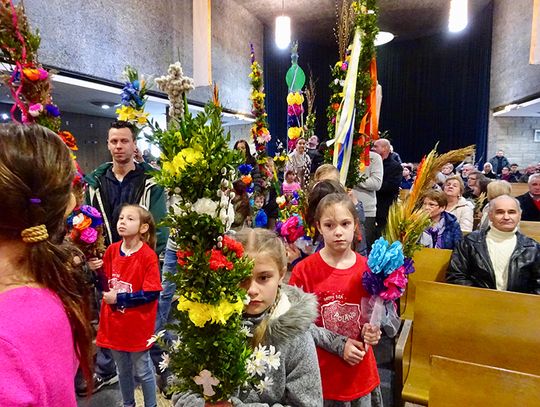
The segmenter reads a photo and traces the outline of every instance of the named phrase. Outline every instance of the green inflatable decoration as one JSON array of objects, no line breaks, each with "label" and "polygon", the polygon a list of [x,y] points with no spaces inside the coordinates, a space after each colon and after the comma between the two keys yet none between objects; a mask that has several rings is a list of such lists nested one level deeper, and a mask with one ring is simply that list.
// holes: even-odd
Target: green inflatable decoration
[{"label": "green inflatable decoration", "polygon": [[291,66],[287,72],[286,77],[286,82],[288,86],[289,92],[295,92],[299,91],[304,87],[306,79],[305,74],[301,67],[298,64],[298,44],[299,43],[295,42],[291,50]]}]

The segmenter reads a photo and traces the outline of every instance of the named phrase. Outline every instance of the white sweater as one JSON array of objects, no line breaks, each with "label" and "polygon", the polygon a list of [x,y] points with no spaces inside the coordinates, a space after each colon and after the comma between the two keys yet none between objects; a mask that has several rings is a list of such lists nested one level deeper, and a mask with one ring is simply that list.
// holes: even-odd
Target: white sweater
[{"label": "white sweater", "polygon": [[509,232],[504,232],[491,227],[486,236],[486,241],[490,258],[495,274],[496,284],[497,290],[506,290],[508,282],[508,271],[510,258],[516,246],[517,241],[516,230]]},{"label": "white sweater", "polygon": [[365,181],[359,183],[353,190],[355,197],[358,201],[362,202],[366,217],[376,217],[376,207],[377,202],[376,193],[381,187],[383,178],[383,164],[381,156],[379,154],[370,151],[369,155],[370,159],[370,165],[365,167],[365,169],[362,173],[366,177]]}]

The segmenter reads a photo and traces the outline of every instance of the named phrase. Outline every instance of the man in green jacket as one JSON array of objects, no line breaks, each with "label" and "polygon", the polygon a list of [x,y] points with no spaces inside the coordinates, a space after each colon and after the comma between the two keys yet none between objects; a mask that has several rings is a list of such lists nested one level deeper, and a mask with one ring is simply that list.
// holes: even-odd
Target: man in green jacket
[{"label": "man in green jacket", "polygon": [[[87,203],[97,208],[103,214],[105,242],[107,246],[120,239],[116,229],[116,225],[121,207],[125,204],[138,204],[150,210],[157,225],[166,214],[166,198],[164,189],[156,184],[154,179],[148,172],[154,168],[144,162],[139,164],[134,161],[135,152],[137,148],[136,143],[135,130],[132,124],[122,121],[116,121],[110,127],[108,137],[108,148],[112,157],[112,162],[102,164],[85,178],[88,186],[86,199]],[[157,244],[156,251],[159,256],[165,247],[168,236],[168,229],[160,226],[157,230]]]},{"label": "man in green jacket", "polygon": [[[86,202],[99,210],[103,217],[104,223],[103,228],[106,247],[120,239],[116,227],[121,207],[125,204],[138,204],[150,210],[157,225],[166,214],[166,196],[163,188],[156,184],[155,180],[148,172],[154,168],[144,162],[136,163],[134,159],[136,150],[136,128],[131,124],[124,121],[117,121],[112,123],[108,133],[107,145],[112,157],[112,162],[102,164],[91,173],[84,178],[88,185],[86,196]],[[99,391],[102,387],[118,382],[118,378],[115,365],[109,350],[98,348],[96,355],[93,392]],[[158,255],[164,250],[168,237],[168,227],[158,227],[156,251]],[[86,383],[77,383],[77,394],[86,395]],[[92,261],[101,261],[97,259],[86,259]]]}]

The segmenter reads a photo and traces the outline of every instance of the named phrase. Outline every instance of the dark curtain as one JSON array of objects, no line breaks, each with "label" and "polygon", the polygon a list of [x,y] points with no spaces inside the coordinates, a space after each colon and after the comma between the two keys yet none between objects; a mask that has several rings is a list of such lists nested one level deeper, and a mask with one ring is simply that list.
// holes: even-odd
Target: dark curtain
[{"label": "dark curtain", "polygon": [[[276,47],[272,28],[265,27],[264,38],[264,79],[266,94],[266,106],[268,115],[269,129],[273,140],[268,144],[269,154],[274,155],[276,144],[278,138],[286,147],[287,139],[287,104],[286,99],[288,90],[285,80],[286,71],[291,67],[290,50],[281,50]],[[331,79],[330,70],[331,66],[337,62],[338,56],[337,46],[327,47],[303,42],[299,44],[298,52],[299,56],[298,64],[304,71],[306,75],[306,87],[308,83],[310,68],[316,81],[316,97],[315,101],[316,121],[316,133],[320,140],[326,139],[327,130],[326,109],[329,103],[330,93],[328,86]]]},{"label": "dark curtain", "polygon": [[[408,41],[395,41],[377,48],[378,68],[378,79],[383,88],[383,98],[380,122],[380,131],[388,130],[393,145],[404,161],[417,162],[439,142],[438,151],[442,152],[472,144],[477,146],[477,160],[485,159],[488,130],[492,16],[492,3],[474,17],[465,31],[452,35],[445,33]],[[269,145],[269,153],[274,154],[276,138],[286,143],[286,105],[287,86],[285,82],[285,75],[290,66],[290,54],[288,50],[278,50],[274,43],[273,31],[266,26],[264,36],[264,68],[267,111],[272,141]],[[316,130],[320,140],[327,139],[326,109],[330,95],[328,85],[331,79],[330,68],[338,59],[337,45],[327,47],[305,43],[299,43],[299,64],[308,75],[310,66],[317,81],[316,111],[317,115]]]},{"label": "dark curtain", "polygon": [[388,130],[394,148],[405,162],[417,162],[439,141],[438,152],[444,152],[476,143],[477,148],[476,161],[485,160],[488,131],[492,19],[492,4],[489,4],[482,12],[478,14],[465,31],[457,34],[445,33],[409,41],[393,42],[378,48],[378,78],[383,90],[383,97],[380,121],[380,131]]}]

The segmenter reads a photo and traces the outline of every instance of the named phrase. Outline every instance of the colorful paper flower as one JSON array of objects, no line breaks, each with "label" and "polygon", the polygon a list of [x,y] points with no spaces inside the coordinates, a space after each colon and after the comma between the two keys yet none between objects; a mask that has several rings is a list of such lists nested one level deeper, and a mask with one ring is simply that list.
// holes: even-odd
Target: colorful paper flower
[{"label": "colorful paper flower", "polygon": [[46,112],[51,116],[56,118],[60,116],[60,111],[56,105],[52,104],[46,104],[45,107]]},{"label": "colorful paper flower", "polygon": [[252,176],[248,174],[249,175],[244,175],[240,177],[241,181],[246,185],[250,185],[252,182]]},{"label": "colorful paper flower", "polygon": [[93,206],[87,205],[83,205],[80,207],[80,211],[85,215],[92,218],[98,219],[102,219],[101,213],[95,208]]},{"label": "colorful paper flower", "polygon": [[81,214],[79,214],[83,216],[82,220],[80,220],[77,224],[73,223],[73,227],[81,232],[90,227],[92,223],[92,219],[88,217]]},{"label": "colorful paper flower", "polygon": [[41,103],[37,103],[29,106],[29,114],[33,117],[37,117],[43,112],[44,108],[42,104]]},{"label": "colorful paper flower", "polygon": [[385,300],[394,300],[400,297],[403,293],[406,287],[407,283],[407,278],[405,274],[405,267],[401,266],[389,275],[384,281],[384,286],[388,288],[380,293],[380,297]]},{"label": "colorful paper flower", "polygon": [[76,142],[76,140],[72,133],[68,131],[62,131],[58,132],[58,134],[62,139],[68,148],[73,151],[77,151],[78,149]]},{"label": "colorful paper flower", "polygon": [[368,270],[362,276],[362,284],[365,289],[369,294],[374,295],[378,295],[385,289],[383,279],[379,275],[375,274]]},{"label": "colorful paper flower", "polygon": [[372,249],[368,258],[368,267],[376,274],[382,273],[385,276],[387,276],[403,264],[404,260],[402,245],[400,241],[393,242],[391,246],[385,239],[381,237],[374,242]]},{"label": "colorful paper flower", "polygon": [[303,114],[304,110],[302,105],[295,104],[293,105],[289,105],[287,110],[287,114],[290,116],[299,116]]},{"label": "colorful paper flower", "polygon": [[250,173],[253,170],[253,166],[249,164],[240,164],[242,165],[238,166],[238,170],[242,175],[246,175]]},{"label": "colorful paper flower", "polygon": [[88,227],[82,231],[80,235],[80,240],[84,242],[84,243],[91,244],[97,241],[98,234],[97,230],[91,227]]},{"label": "colorful paper flower", "polygon": [[288,135],[289,139],[294,140],[300,137],[302,133],[302,128],[298,127],[290,127],[288,130]]}]

